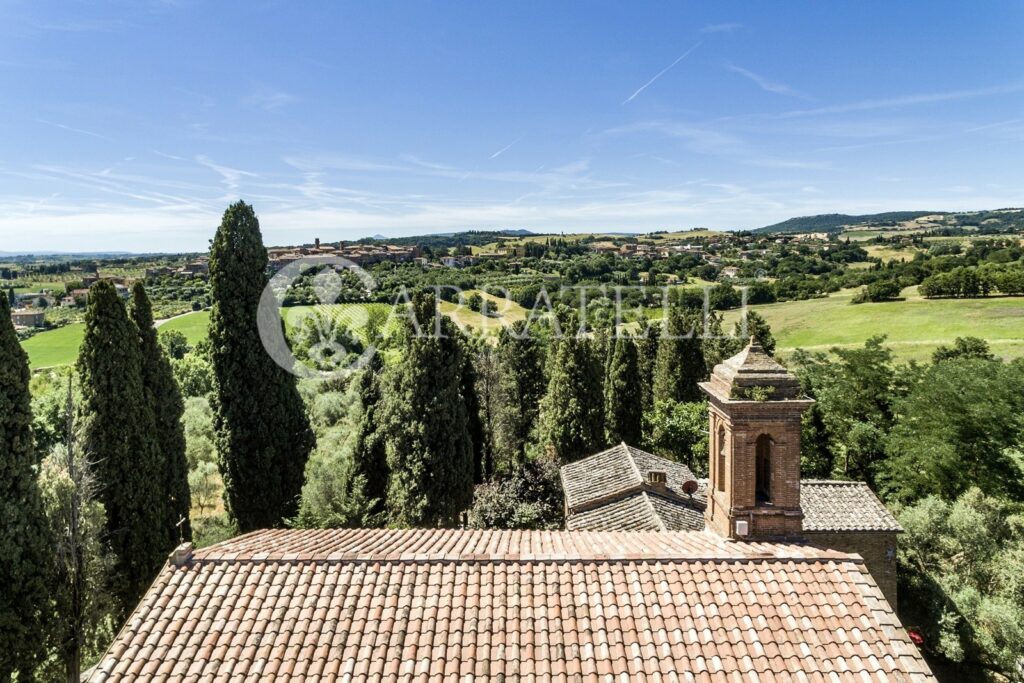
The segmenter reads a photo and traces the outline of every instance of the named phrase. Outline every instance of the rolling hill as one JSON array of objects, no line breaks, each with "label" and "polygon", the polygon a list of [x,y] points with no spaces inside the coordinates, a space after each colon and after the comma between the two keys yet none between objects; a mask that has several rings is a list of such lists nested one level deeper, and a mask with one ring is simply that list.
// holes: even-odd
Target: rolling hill
[{"label": "rolling hill", "polygon": [[931,215],[944,215],[944,212],[924,211],[896,211],[890,212],[863,215],[833,214],[826,214],[793,218],[771,225],[757,229],[753,232],[774,233],[841,232],[849,226],[861,224],[875,225],[894,224]]}]

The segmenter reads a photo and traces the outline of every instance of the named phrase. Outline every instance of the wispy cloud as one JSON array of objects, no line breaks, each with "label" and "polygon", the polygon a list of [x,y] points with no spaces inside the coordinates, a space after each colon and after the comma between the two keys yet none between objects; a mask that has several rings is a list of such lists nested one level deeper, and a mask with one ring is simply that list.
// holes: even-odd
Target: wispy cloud
[{"label": "wispy cloud", "polygon": [[36,122],[56,127],[68,131],[101,139],[106,140],[111,139],[101,134],[88,130],[69,126],[64,124],[43,119],[37,117]]},{"label": "wispy cloud", "polygon": [[727,65],[729,70],[741,75],[754,83],[763,91],[806,99],[810,99],[807,95],[785,84],[772,81],[750,70],[734,65]]},{"label": "wispy cloud", "polygon": [[702,41],[699,41],[686,51],[670,64],[659,72],[647,82],[639,88],[621,104],[625,105],[634,99],[657,80],[689,55],[700,46]]},{"label": "wispy cloud", "polygon": [[1024,83],[1013,83],[993,87],[918,94],[891,98],[863,100],[855,102],[787,112],[777,115],[781,118],[791,118],[824,114],[845,113],[881,109],[887,109],[949,101],[964,100],[1010,94],[1024,91]]},{"label": "wispy cloud", "polygon": [[218,164],[214,162],[204,155],[198,155],[195,160],[201,165],[212,170],[221,176],[222,182],[226,189],[226,194],[224,198],[229,200],[237,198],[235,196],[243,178],[255,178],[259,177],[257,174]]},{"label": "wispy cloud", "polygon": [[726,23],[722,23],[707,25],[700,29],[700,32],[705,34],[716,33],[726,33],[733,32],[744,27],[742,24],[733,22],[728,22]]},{"label": "wispy cloud", "polygon": [[513,147],[517,143],[522,140],[523,136],[521,136],[515,140],[504,147],[493,153],[489,158],[494,159],[498,157]]},{"label": "wispy cloud", "polygon": [[289,93],[262,86],[258,86],[252,93],[242,98],[242,104],[249,107],[253,107],[269,111],[274,110],[292,103],[298,101],[297,97]]}]

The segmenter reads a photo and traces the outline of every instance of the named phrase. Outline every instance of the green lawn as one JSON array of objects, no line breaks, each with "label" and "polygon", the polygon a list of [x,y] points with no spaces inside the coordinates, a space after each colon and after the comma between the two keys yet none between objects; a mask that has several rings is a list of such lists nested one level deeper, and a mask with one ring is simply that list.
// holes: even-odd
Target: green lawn
[{"label": "green lawn", "polygon": [[159,332],[164,332],[172,330],[179,331],[185,335],[190,345],[194,345],[207,337],[210,314],[208,310],[204,310],[173,318],[162,324],[158,328]]},{"label": "green lawn", "polygon": [[[827,298],[750,307],[768,319],[782,355],[790,353],[796,348],[825,351],[834,346],[847,347],[859,346],[872,335],[885,334],[896,356],[901,359],[927,360],[936,346],[949,343],[958,336],[977,336],[989,341],[994,353],[1008,359],[1024,355],[1024,298],[998,297],[962,300],[921,298],[913,287],[904,291],[905,301],[851,305],[852,291],[844,291]],[[729,330],[739,314],[736,310],[725,315]]]},{"label": "green lawn", "polygon": [[43,368],[70,364],[76,359],[84,334],[84,323],[72,323],[56,329],[36,334],[23,342],[22,346],[29,355],[30,365],[33,370]]},{"label": "green lawn", "polygon": [[[77,357],[84,333],[84,323],[72,323],[56,329],[38,333],[23,342],[22,346],[29,355],[31,369],[37,369],[72,364]],[[209,315],[209,311],[201,311],[170,320],[162,325],[159,330],[178,330],[185,334],[190,344],[194,344],[206,337]]]}]

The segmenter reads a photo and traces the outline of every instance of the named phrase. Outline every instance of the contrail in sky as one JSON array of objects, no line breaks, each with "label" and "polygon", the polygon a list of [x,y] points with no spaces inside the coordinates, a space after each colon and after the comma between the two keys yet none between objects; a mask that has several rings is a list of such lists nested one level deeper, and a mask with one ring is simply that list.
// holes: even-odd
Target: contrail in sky
[{"label": "contrail in sky", "polygon": [[695,45],[681,55],[674,61],[638,89],[629,97],[623,101],[623,105],[631,101],[652,84],[690,54],[698,47],[699,47],[702,41],[698,41]]},{"label": "contrail in sky", "polygon": [[496,158],[508,150],[520,141],[522,140],[523,136],[521,136],[503,148],[493,154],[488,158],[492,159]]}]

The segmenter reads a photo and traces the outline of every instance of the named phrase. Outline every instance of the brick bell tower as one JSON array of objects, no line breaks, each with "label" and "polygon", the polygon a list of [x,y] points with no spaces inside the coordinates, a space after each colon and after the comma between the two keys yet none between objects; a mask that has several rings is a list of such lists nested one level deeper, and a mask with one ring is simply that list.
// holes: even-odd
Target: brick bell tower
[{"label": "brick bell tower", "polygon": [[800,504],[800,449],[802,412],[814,402],[802,396],[798,380],[771,357],[751,338],[749,345],[737,355],[716,366],[709,381],[699,385],[709,397],[709,484],[705,514],[706,528],[724,537],[739,540],[797,540],[801,538],[803,515]]}]

